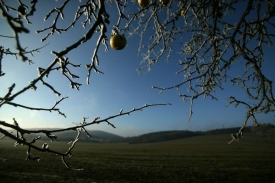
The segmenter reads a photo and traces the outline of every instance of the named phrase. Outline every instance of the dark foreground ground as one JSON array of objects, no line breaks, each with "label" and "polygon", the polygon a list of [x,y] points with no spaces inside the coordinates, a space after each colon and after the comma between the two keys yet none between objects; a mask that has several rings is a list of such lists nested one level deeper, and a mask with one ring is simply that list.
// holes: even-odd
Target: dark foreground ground
[{"label": "dark foreground ground", "polygon": [[[34,161],[25,161],[26,151],[26,147],[22,146],[18,147],[13,147],[13,142],[6,140],[0,140],[0,183],[11,182],[72,182],[76,183],[81,182],[185,182],[221,182],[225,183],[246,182],[244,183],[253,182],[257,183],[270,182],[275,182],[275,143],[252,134],[247,133],[241,141],[228,145],[227,143],[230,139],[230,135],[218,135],[188,138],[164,142],[140,144],[114,143],[78,143],[74,151],[74,155],[69,160],[70,165],[76,168],[84,168],[84,171],[72,171],[65,168],[61,161],[60,157],[44,153],[32,152],[41,156],[40,162]],[[65,142],[57,142],[53,143],[47,142],[52,149],[60,149],[65,151],[68,146]],[[6,159],[5,163],[2,158]]]}]

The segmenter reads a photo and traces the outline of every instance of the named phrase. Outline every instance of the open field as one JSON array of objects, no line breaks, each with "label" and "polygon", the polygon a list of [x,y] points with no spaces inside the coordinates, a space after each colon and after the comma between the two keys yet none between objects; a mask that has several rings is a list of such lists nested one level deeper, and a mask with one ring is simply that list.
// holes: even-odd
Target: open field
[{"label": "open field", "polygon": [[[61,161],[60,157],[44,153],[32,152],[41,156],[40,162],[32,161],[25,161],[26,147],[21,146],[14,148],[12,142],[8,140],[0,140],[0,182],[74,182],[167,182],[228,182],[232,183],[239,182],[253,182],[257,183],[270,182],[275,182],[275,144],[262,138],[252,134],[246,133],[241,142],[228,145],[226,144],[230,139],[230,135],[220,135],[196,137],[157,143],[137,144],[115,143],[106,144],[94,143],[78,143],[74,151],[74,156],[68,160],[71,165],[76,168],[84,168],[84,171],[71,171],[65,168]],[[66,150],[67,144],[60,142],[51,143],[47,142],[52,149],[57,148]],[[1,158],[7,159],[5,163]]]}]

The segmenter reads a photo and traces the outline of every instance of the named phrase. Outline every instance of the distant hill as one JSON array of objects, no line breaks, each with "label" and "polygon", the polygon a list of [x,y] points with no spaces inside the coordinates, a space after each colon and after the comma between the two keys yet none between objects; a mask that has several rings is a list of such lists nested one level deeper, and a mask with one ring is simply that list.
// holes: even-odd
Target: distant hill
[{"label": "distant hill", "polygon": [[[81,140],[79,141],[92,142],[120,142],[124,140],[124,137],[120,136],[110,133],[102,131],[96,130],[88,130],[88,133],[93,137],[88,137],[86,133],[82,132],[79,138]],[[77,134],[77,132],[71,131],[67,132],[65,132],[57,133],[59,141],[60,140],[69,140],[69,141],[74,139]]]},{"label": "distant hill", "polygon": [[[166,141],[179,139],[197,136],[213,135],[226,134],[230,135],[230,134],[239,132],[240,127],[234,127],[232,128],[227,128],[217,129],[205,131],[194,131],[182,130],[166,131],[154,132],[141,135],[132,137],[128,137],[126,138],[121,136],[106,132],[97,130],[88,130],[88,133],[93,137],[88,137],[83,131],[78,141],[83,142],[92,142],[96,143],[109,142],[127,142],[131,144],[140,143],[148,143]],[[264,124],[259,127],[245,127],[244,133],[253,133],[259,136],[264,137],[275,142],[275,126],[270,124]],[[64,131],[66,132],[53,133],[58,137],[57,140],[60,141],[73,141],[76,136],[78,132],[72,131]],[[28,135],[26,133],[25,137],[28,141],[35,137],[39,135],[44,139],[48,139],[44,134]],[[45,128],[42,130],[57,130],[52,128]],[[37,129],[31,129],[34,130],[39,130]]]},{"label": "distant hill", "polygon": [[185,130],[183,131],[168,131],[154,132],[138,136],[128,138],[127,141],[132,144],[137,143],[143,143],[156,142],[173,140],[178,139],[190,137],[195,136],[203,135],[203,132],[194,132]]},{"label": "distant hill", "polygon": [[[125,138],[121,136],[106,132],[97,130],[87,130],[87,132],[93,137],[88,137],[86,133],[82,132],[79,138],[79,141],[84,142],[120,142],[124,141]],[[74,140],[77,134],[77,132],[75,131],[64,131],[66,132],[61,132],[53,133],[53,135],[57,136],[57,140],[60,141],[70,141]],[[28,140],[30,140],[34,138],[34,137],[41,136],[42,139],[47,139],[49,138],[45,136],[47,135],[40,133],[42,134],[31,134],[33,135],[25,134],[24,137]],[[28,130],[50,130],[48,131],[54,130],[58,130],[58,128],[45,128],[39,129],[33,128]],[[13,132],[13,134],[16,134],[16,132]]]},{"label": "distant hill", "polygon": [[[206,131],[190,131],[186,130],[178,131],[170,131],[154,132],[134,137],[130,137],[124,140],[132,144],[139,143],[146,143],[157,142],[173,140],[191,137],[198,136],[212,135],[227,134],[237,133],[239,131],[240,127],[236,127],[232,128],[228,128],[218,129]],[[251,128],[249,127],[247,127],[243,130],[247,133],[248,131],[249,133],[251,132]]]}]

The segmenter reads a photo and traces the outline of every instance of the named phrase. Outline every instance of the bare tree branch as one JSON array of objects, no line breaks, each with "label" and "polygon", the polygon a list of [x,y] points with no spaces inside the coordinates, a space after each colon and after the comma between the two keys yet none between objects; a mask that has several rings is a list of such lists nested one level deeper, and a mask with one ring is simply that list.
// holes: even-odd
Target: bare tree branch
[{"label": "bare tree branch", "polygon": [[[234,86],[239,87],[247,94],[247,99],[239,99],[235,96],[229,96],[227,106],[232,104],[236,106],[243,105],[248,109],[239,132],[231,135],[232,139],[228,144],[240,140],[243,134],[243,130],[250,118],[256,126],[260,125],[255,114],[260,113],[271,113],[275,111],[275,101],[273,93],[273,84],[271,79],[266,77],[262,70],[264,47],[273,45],[275,37],[274,31],[275,25],[275,5],[272,0],[226,1],[218,1],[190,0],[182,1],[172,0],[167,3],[157,0],[153,0],[145,7],[141,7],[136,11],[131,8],[137,5],[137,1],[117,0],[86,0],[86,2],[65,0],[57,8],[53,6],[49,12],[44,16],[44,21],[48,21],[51,16],[54,21],[48,26],[36,31],[39,34],[44,34],[41,40],[43,42],[56,33],[63,34],[80,23],[86,33],[82,35],[77,34],[78,40],[57,50],[51,50],[55,59],[46,67],[37,67],[38,75],[24,87],[15,92],[15,84],[11,83],[6,93],[0,99],[0,107],[7,105],[29,110],[46,111],[55,111],[66,118],[65,113],[61,112],[57,105],[68,97],[61,97],[62,93],[56,90],[52,84],[46,81],[47,77],[54,71],[60,71],[61,77],[65,78],[73,89],[80,89],[81,83],[74,81],[80,77],[72,72],[71,68],[81,68],[81,64],[76,63],[67,56],[80,48],[80,44],[85,44],[93,38],[95,39],[93,53],[89,62],[85,61],[87,70],[86,84],[90,84],[91,70],[103,74],[98,68],[100,61],[99,50],[103,47],[107,52],[109,48],[107,44],[108,39],[107,32],[124,35],[139,36],[140,40],[137,52],[142,58],[141,62],[142,66],[136,70],[140,72],[146,69],[150,71],[154,65],[163,59],[167,62],[171,59],[171,54],[178,53],[182,58],[178,62],[179,69],[176,74],[185,76],[181,82],[166,87],[153,85],[152,89],[161,92],[173,89],[181,90],[178,95],[183,101],[190,100],[190,108],[188,121],[190,121],[193,114],[194,101],[201,97],[219,100],[215,95],[216,90],[224,90],[224,82],[231,82]],[[16,141],[15,145],[27,145],[27,155],[26,160],[40,160],[39,156],[33,156],[31,152],[35,150],[59,155],[66,168],[76,170],[69,165],[65,158],[72,156],[72,152],[79,139],[80,134],[84,132],[87,136],[91,136],[85,128],[90,125],[106,123],[115,129],[115,124],[109,122],[114,118],[130,114],[148,107],[159,106],[171,104],[145,104],[144,106],[123,112],[122,108],[118,114],[102,119],[98,117],[88,123],[87,118],[75,126],[56,130],[30,130],[21,128],[14,118],[14,124],[10,124],[4,121],[0,121],[0,128],[1,138],[7,137]],[[30,33],[31,19],[38,10],[38,0],[33,0],[28,3],[18,0],[17,5],[9,5],[8,1],[0,0],[0,9],[2,16],[6,21],[6,27],[12,28],[13,36],[0,35],[4,39],[14,39],[16,46],[16,51],[12,51],[1,42],[0,49],[0,77],[4,76],[2,65],[8,55],[18,57],[30,64],[34,62],[28,58],[28,54],[33,55],[42,50],[47,44],[41,47],[30,50],[20,42],[20,36]],[[27,105],[13,102],[19,96],[24,96],[25,92],[31,89],[37,90],[39,81],[50,90],[61,98],[51,107],[31,107]],[[47,143],[38,147],[36,142],[40,140],[39,135],[28,142],[24,134],[43,134],[52,141],[59,137],[52,134],[69,130],[78,132],[67,151],[63,153],[52,150]],[[65,9],[76,5],[80,5],[75,9],[73,20],[67,25],[60,23],[60,19],[66,19]],[[241,64],[245,67],[238,75],[232,75],[230,68],[236,63]],[[240,15],[239,19],[234,20],[229,16],[237,11]],[[9,132],[3,126],[15,130],[16,134]],[[106,5],[116,5],[111,11]],[[116,12],[118,17],[109,18]],[[27,26],[22,22],[27,21]]]},{"label": "bare tree branch", "polygon": [[[76,169],[71,167],[65,159],[65,157],[72,157],[72,151],[79,139],[81,132],[86,133],[90,138],[91,136],[87,131],[85,127],[95,124],[99,124],[105,122],[109,125],[115,128],[115,125],[108,121],[111,119],[126,115],[129,115],[134,112],[138,111],[142,111],[142,109],[155,106],[172,105],[170,104],[146,104],[143,106],[138,108],[134,108],[126,112],[120,112],[120,113],[106,118],[101,120],[99,117],[95,118],[93,121],[87,122],[86,121],[87,118],[83,118],[83,122],[77,125],[72,127],[54,130],[30,130],[21,128],[15,119],[13,119],[15,124],[11,124],[4,121],[0,121],[0,126],[6,127],[11,129],[16,130],[16,136],[4,129],[0,127],[0,133],[4,134],[1,138],[7,137],[16,141],[15,146],[20,145],[26,145],[28,147],[26,160],[35,160],[39,161],[41,157],[37,156],[32,156],[31,150],[33,149],[42,152],[46,152],[57,155],[61,156],[62,161],[67,168],[74,170],[83,170],[81,169]],[[35,143],[42,137],[40,136],[33,138],[29,143],[24,136],[26,134],[40,134],[40,133],[44,134],[52,141],[57,140],[58,136],[53,135],[53,133],[63,132],[65,131],[77,131],[77,134],[74,140],[70,143],[71,145],[65,153],[60,152],[50,149],[49,145],[45,143],[39,148]]]}]

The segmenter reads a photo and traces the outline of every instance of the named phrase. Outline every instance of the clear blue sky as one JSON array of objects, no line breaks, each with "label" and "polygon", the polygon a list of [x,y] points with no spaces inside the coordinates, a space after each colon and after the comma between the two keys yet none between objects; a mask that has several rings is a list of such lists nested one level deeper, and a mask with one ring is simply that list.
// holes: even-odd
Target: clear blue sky
[{"label": "clear blue sky", "polygon": [[[194,105],[194,113],[190,123],[187,123],[189,112],[189,102],[185,103],[177,96],[179,92],[183,92],[187,89],[183,86],[180,91],[173,90],[165,91],[159,95],[157,90],[148,90],[152,86],[169,87],[182,81],[183,75],[174,74],[182,68],[177,66],[178,60],[183,58],[174,52],[168,64],[162,58],[159,63],[153,66],[152,71],[137,73],[136,69],[140,67],[141,56],[137,56],[138,36],[127,38],[128,46],[120,51],[110,50],[106,53],[102,45],[99,54],[100,64],[99,69],[105,73],[103,75],[92,72],[90,85],[86,85],[86,72],[85,64],[90,63],[95,44],[94,39],[74,50],[68,55],[69,59],[76,64],[82,63],[81,69],[71,69],[73,73],[81,77],[76,81],[82,84],[80,91],[70,89],[70,83],[61,76],[59,71],[51,73],[50,77],[44,81],[52,84],[62,95],[62,97],[69,96],[69,98],[61,103],[58,107],[67,115],[67,119],[55,113],[32,111],[5,105],[0,109],[0,119],[12,123],[12,118],[16,118],[20,126],[28,128],[45,127],[65,127],[74,126],[73,122],[81,122],[83,115],[91,120],[95,117],[104,118],[118,113],[121,108],[125,111],[148,104],[159,103],[169,103],[173,105],[148,108],[140,112],[133,113],[129,116],[123,116],[110,121],[118,128],[114,129],[105,123],[88,127],[92,130],[102,130],[124,136],[132,136],[154,131],[173,130],[206,130],[216,128],[239,126],[243,123],[246,111],[242,106],[235,108],[234,106],[226,107],[227,102],[226,98],[231,95],[239,97],[246,97],[242,90],[232,87],[232,83],[224,83],[225,91],[217,90],[216,96],[220,100],[214,101],[207,99],[196,99]],[[49,53],[54,50],[60,51],[80,38],[86,30],[81,27],[80,22],[75,28],[61,36],[56,34],[48,39],[43,43],[39,42],[46,33],[34,34],[35,30],[43,28],[52,23],[52,17],[47,22],[43,21],[44,16],[49,10],[49,4],[42,4],[46,1],[39,1],[36,16],[29,19],[34,23],[29,29],[32,33],[21,35],[20,39],[23,46],[32,49],[42,46],[46,43],[51,43],[38,53],[34,54],[33,60],[35,64],[29,65],[12,56],[4,56],[2,63],[2,68],[6,75],[0,78],[0,97],[4,96],[13,82],[17,84],[14,91],[20,90],[37,76],[37,67],[47,67],[55,57]],[[51,107],[59,97],[39,82],[37,91],[32,90],[24,93],[13,101],[33,107]],[[274,70],[275,66],[274,57],[274,46],[265,49],[263,71],[269,79],[275,81]],[[11,30],[7,25],[5,21],[1,16],[0,21],[0,35],[12,36]],[[260,122],[274,124],[274,114],[265,115],[261,114],[258,118]],[[15,41],[11,39],[0,37],[1,44],[14,49]],[[66,21],[75,15],[65,14],[64,24],[69,25]],[[236,65],[234,69],[243,68],[243,65]],[[110,35],[111,24],[106,35]],[[59,2],[52,1],[57,7]],[[115,18],[116,14],[111,16]]]}]

